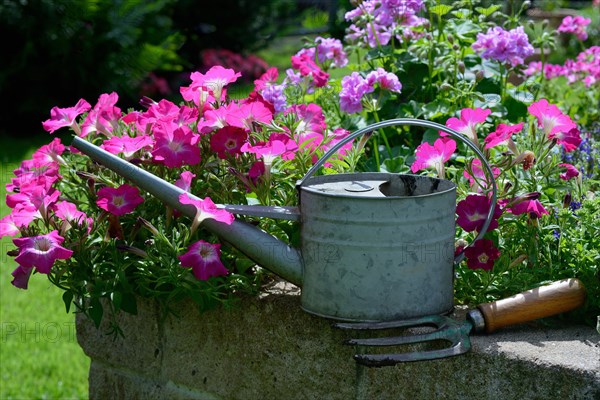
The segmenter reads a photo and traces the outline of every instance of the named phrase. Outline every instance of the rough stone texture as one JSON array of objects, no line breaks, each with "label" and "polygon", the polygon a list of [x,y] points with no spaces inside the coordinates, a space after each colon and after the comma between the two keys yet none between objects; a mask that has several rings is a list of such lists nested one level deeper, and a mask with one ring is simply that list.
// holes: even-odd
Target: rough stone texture
[{"label": "rough stone texture", "polygon": [[577,399],[600,399],[600,336],[593,328],[580,326],[557,329],[523,326],[506,329],[493,335],[472,337],[473,350],[468,354],[434,361],[400,364],[394,367],[372,368],[357,366],[352,358],[355,348],[341,344],[344,340],[357,335],[332,328],[330,321],[307,314],[300,309],[298,291],[292,288],[284,293],[271,293],[259,299],[248,300],[230,310],[218,310],[200,314],[192,304],[181,304],[179,317],[169,316],[164,319],[155,303],[139,300],[139,316],[119,315],[118,319],[126,338],[114,340],[106,334],[107,320],[98,331],[86,318],[79,317],[77,323],[78,341],[91,358],[90,381],[90,399],[267,399],[429,399],[433,398],[462,399],[541,399],[554,398]]}]

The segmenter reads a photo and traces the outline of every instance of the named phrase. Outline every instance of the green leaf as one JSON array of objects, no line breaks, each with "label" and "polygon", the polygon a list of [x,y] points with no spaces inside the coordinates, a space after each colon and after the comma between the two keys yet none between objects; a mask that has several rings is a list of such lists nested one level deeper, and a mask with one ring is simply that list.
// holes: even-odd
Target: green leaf
[{"label": "green leaf", "polygon": [[430,8],[430,10],[431,12],[440,16],[443,16],[452,10],[453,7],[448,5],[440,4]]},{"label": "green leaf", "polygon": [[90,302],[88,309],[88,314],[94,323],[97,329],[100,325],[102,320],[103,314],[103,308],[98,298],[92,298],[91,297]]},{"label": "green leaf", "polygon": [[501,8],[501,5],[497,5],[497,4],[486,8],[480,7],[476,7],[475,10],[486,17],[490,16],[492,14]]},{"label": "green leaf", "polygon": [[66,311],[66,313],[69,313],[72,302],[74,297],[72,292],[70,291],[65,291],[62,296],[63,301],[65,305]]},{"label": "green leaf", "polygon": [[116,291],[114,292],[112,292],[110,296],[112,301],[116,311],[121,309],[122,295],[120,292]]},{"label": "green leaf", "polygon": [[400,173],[405,172],[409,169],[405,164],[405,158],[401,156],[390,158],[384,160],[383,165],[385,172],[394,173]]},{"label": "green leaf", "polygon": [[127,292],[122,293],[121,309],[126,312],[133,315],[137,315],[137,303],[136,298],[132,293],[128,292]]},{"label": "green leaf", "polygon": [[462,9],[454,11],[453,10],[452,14],[459,19],[467,19],[471,15],[471,11],[467,9]]},{"label": "green leaf", "polygon": [[466,40],[470,37],[474,37],[476,33],[480,32],[481,30],[478,25],[475,24],[469,20],[468,20],[456,25],[455,32],[458,37],[462,40]]}]

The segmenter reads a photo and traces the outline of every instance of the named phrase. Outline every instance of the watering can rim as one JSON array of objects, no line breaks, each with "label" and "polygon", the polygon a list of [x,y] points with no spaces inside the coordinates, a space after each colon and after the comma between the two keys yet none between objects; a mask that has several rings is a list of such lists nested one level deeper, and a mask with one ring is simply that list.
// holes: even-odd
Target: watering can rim
[{"label": "watering can rim", "polygon": [[416,199],[443,195],[454,191],[455,193],[457,187],[456,183],[446,179],[421,175],[384,172],[360,172],[358,173],[347,173],[327,175],[312,177],[307,181],[310,183],[314,180],[338,177],[343,177],[351,175],[367,175],[366,179],[362,179],[361,181],[370,180],[367,176],[376,175],[399,176],[412,176],[421,179],[435,180],[449,184],[449,188],[421,195],[408,195],[404,196],[396,195],[387,195],[380,197],[368,197],[357,195],[353,195],[351,191],[346,194],[341,195],[337,193],[330,193],[317,190],[308,185],[297,186],[298,189],[318,195],[329,197],[342,197],[345,199],[359,199],[381,201],[396,199]]}]

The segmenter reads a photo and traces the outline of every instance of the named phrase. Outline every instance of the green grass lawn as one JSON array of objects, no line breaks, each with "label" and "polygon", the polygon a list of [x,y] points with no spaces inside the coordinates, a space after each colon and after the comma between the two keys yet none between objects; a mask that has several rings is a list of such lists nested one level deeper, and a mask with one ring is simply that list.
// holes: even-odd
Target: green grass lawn
[{"label": "green grass lawn", "polygon": [[[77,344],[73,314],[66,314],[60,290],[50,284],[44,275],[32,276],[28,290],[24,291],[13,287],[10,283],[12,279],[11,273],[16,267],[13,258],[6,255],[6,251],[12,248],[11,238],[3,238],[0,242],[0,399],[76,399],[88,397],[88,379],[89,359]],[[5,216],[10,211],[5,204],[5,184],[12,176],[12,170],[19,165],[20,160],[29,157],[31,152],[40,145],[48,142],[52,139],[42,134],[36,138],[14,139],[0,136],[0,166],[1,176],[0,199],[0,216]]]}]

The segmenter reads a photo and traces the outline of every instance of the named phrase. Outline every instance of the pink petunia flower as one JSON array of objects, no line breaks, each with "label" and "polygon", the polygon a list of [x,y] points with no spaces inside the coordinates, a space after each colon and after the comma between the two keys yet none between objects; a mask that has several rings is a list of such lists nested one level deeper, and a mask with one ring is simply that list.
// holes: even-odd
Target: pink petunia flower
[{"label": "pink petunia flower", "polygon": [[147,135],[134,137],[124,136],[123,137],[113,136],[109,139],[104,141],[100,146],[102,148],[112,154],[116,155],[122,153],[125,159],[131,159],[135,153],[143,149],[150,150],[154,143],[153,139]]},{"label": "pink petunia flower", "polygon": [[204,102],[200,98],[200,92],[207,90],[218,101],[222,101],[225,94],[224,88],[229,84],[235,82],[241,75],[240,73],[236,73],[233,69],[227,69],[218,65],[211,68],[204,74],[197,72],[191,73],[190,78],[192,80],[192,84],[187,87],[181,87],[180,91],[183,97],[187,101],[193,101],[197,106]]},{"label": "pink petunia flower", "polygon": [[189,192],[191,187],[192,181],[192,179],[196,177],[196,175],[189,171],[185,171],[181,173],[180,178],[175,181],[174,185],[187,192]]},{"label": "pink petunia flower", "polygon": [[258,79],[254,80],[255,90],[257,92],[261,92],[266,88],[270,86],[275,85],[279,75],[277,67],[272,67],[262,74]]},{"label": "pink petunia flower", "polygon": [[258,101],[241,104],[238,109],[234,109],[226,116],[226,120],[229,125],[245,129],[249,131],[255,130],[254,123],[270,123],[273,118],[272,112],[262,103]]},{"label": "pink petunia flower", "polygon": [[226,159],[227,157],[236,155],[241,153],[241,148],[248,137],[247,132],[242,128],[231,126],[227,126],[216,131],[210,138],[210,146],[212,151],[216,152],[219,158]]},{"label": "pink petunia flower", "polygon": [[[321,147],[324,151],[328,151],[334,146],[349,135],[351,135],[349,131],[342,128],[336,128],[333,132],[328,135],[328,141]],[[352,148],[354,139],[353,140],[343,145],[336,153],[338,159],[342,159]],[[332,165],[329,161],[324,164],[325,167],[331,167]]]},{"label": "pink petunia flower", "polygon": [[81,133],[79,127],[75,121],[76,117],[90,110],[91,106],[88,102],[81,98],[74,107],[69,107],[65,108],[53,107],[51,110],[51,118],[42,123],[43,129],[51,133],[63,127],[71,127],[77,134]]},{"label": "pink petunia flower", "polygon": [[170,168],[177,168],[186,165],[193,165],[198,164],[201,160],[200,148],[197,146],[200,136],[192,132],[190,128],[183,126],[172,130],[160,131],[156,130],[154,135],[156,140],[152,151],[152,155],[155,160],[160,162]]},{"label": "pink petunia flower", "polygon": [[21,232],[20,231],[13,218],[12,214],[9,214],[1,219],[0,220],[0,238],[7,236],[14,236]]},{"label": "pink petunia flower", "polygon": [[191,198],[187,192],[179,196],[180,203],[186,205],[193,205],[196,209],[196,214],[193,222],[190,228],[190,232],[194,232],[205,219],[211,219],[230,225],[235,219],[231,213],[223,209],[219,209],[208,196],[204,200]]},{"label": "pink petunia flower", "polygon": [[560,133],[566,133],[577,127],[571,118],[560,111],[556,105],[548,103],[547,99],[542,99],[537,102],[532,103],[528,108],[528,112],[537,118],[538,126],[542,128],[546,136],[550,139],[552,139]]},{"label": "pink petunia flower", "polygon": [[118,95],[115,91],[109,94],[105,93],[100,95],[98,100],[94,107],[87,116],[82,125],[81,132],[81,136],[84,137],[93,132],[99,132],[108,137],[112,136],[112,133],[122,115],[121,109],[115,106],[118,100]]},{"label": "pink petunia flower", "polygon": [[54,204],[54,212],[56,216],[62,220],[67,222],[71,224],[75,224],[79,226],[86,224],[88,228],[88,232],[90,231],[93,224],[93,218],[88,218],[85,213],[77,209],[76,205],[72,203],[66,201],[62,201]]},{"label": "pink petunia flower", "polygon": [[569,180],[578,176],[579,176],[579,172],[576,167],[570,164],[566,163],[562,163],[557,166],[561,167],[565,167],[566,169],[567,170],[563,173],[559,174],[559,177],[564,180]]},{"label": "pink petunia flower", "polygon": [[[490,207],[490,200],[487,196],[474,195],[470,195],[458,203],[456,208],[457,218],[457,224],[467,232],[480,231],[487,217]],[[501,208],[497,205],[495,206],[493,218],[488,228],[488,232],[498,227],[498,219],[502,213]]]},{"label": "pink petunia flower", "polygon": [[465,255],[467,259],[467,267],[474,270],[478,269],[491,270],[494,264],[494,261],[499,258],[500,254],[499,250],[494,245],[492,241],[488,239],[481,239],[477,241],[470,247],[465,250]]},{"label": "pink petunia flower", "polygon": [[502,144],[507,144],[509,148],[513,153],[517,153],[516,147],[512,139],[512,135],[522,131],[524,124],[523,122],[513,125],[499,124],[494,132],[490,133],[484,140],[485,144],[485,149],[489,149]]},{"label": "pink petunia flower", "polygon": [[228,275],[228,270],[225,268],[220,259],[220,244],[213,244],[200,240],[190,246],[185,254],[178,257],[182,267],[192,268],[192,271],[195,277],[199,280],[207,280],[212,277]]},{"label": "pink petunia flower", "polygon": [[297,56],[296,55],[291,57],[291,63],[293,68],[300,71],[301,76],[311,76],[316,87],[322,87],[326,85],[329,79],[329,74],[325,72],[314,62],[312,57],[306,53]]},{"label": "pink petunia flower", "polygon": [[48,144],[41,147],[33,153],[32,158],[37,165],[40,166],[52,165],[58,163],[65,164],[64,160],[61,156],[65,150],[65,146],[61,142],[60,138],[55,138],[52,142]]},{"label": "pink petunia flower", "polygon": [[[487,117],[492,111],[488,109],[484,110],[480,108],[472,109],[466,108],[461,110],[460,119],[454,117],[450,118],[446,121],[446,126],[468,137],[473,143],[477,144],[478,141],[476,129],[476,125],[485,121]],[[448,136],[444,133],[440,133],[441,136]]]},{"label": "pink petunia flower", "polygon": [[27,267],[18,266],[11,274],[13,277],[11,284],[17,288],[26,290],[28,288],[28,284],[33,268]]},{"label": "pink petunia flower", "polygon": [[420,144],[416,150],[416,158],[411,167],[411,171],[414,173],[425,168],[434,167],[440,177],[444,177],[444,163],[448,161],[456,149],[456,142],[450,139],[440,138],[435,141],[433,146],[426,142]]},{"label": "pink petunia flower", "polygon": [[19,253],[15,259],[22,268],[30,268],[35,267],[38,273],[48,274],[57,259],[69,259],[74,252],[61,246],[64,240],[58,233],[59,232],[55,230],[45,235],[19,238],[13,239],[13,243],[18,247]]},{"label": "pink petunia flower", "polygon": [[254,153],[258,157],[262,158],[264,162],[268,169],[276,157],[286,152],[287,150],[286,144],[282,141],[275,138],[278,136],[271,135],[268,142],[260,142],[253,146],[248,143],[246,143],[241,147],[241,151],[244,152]]},{"label": "pink petunia flower", "polygon": [[105,210],[114,215],[119,216],[132,212],[140,204],[145,200],[140,196],[138,188],[125,184],[123,184],[117,188],[107,187],[101,188],[97,193],[98,197],[96,203],[101,209]]}]

